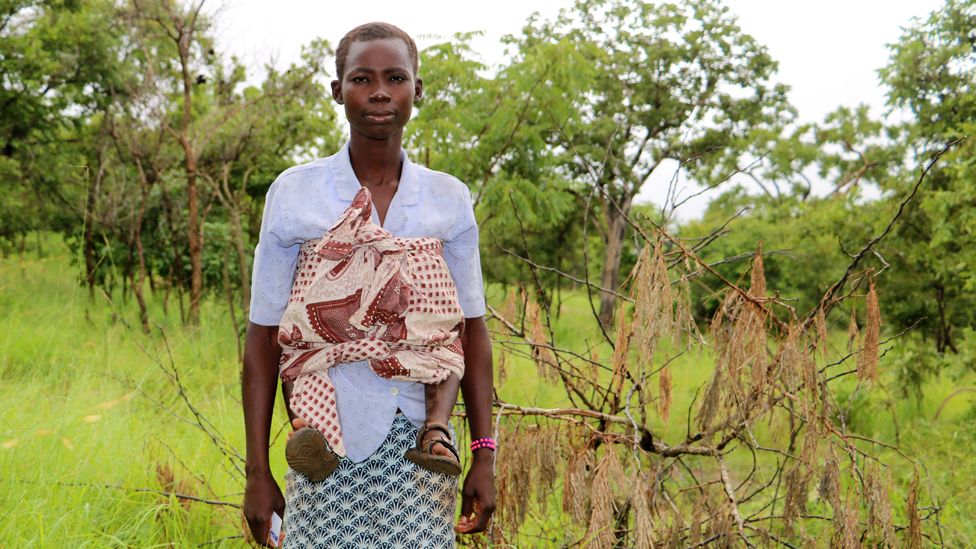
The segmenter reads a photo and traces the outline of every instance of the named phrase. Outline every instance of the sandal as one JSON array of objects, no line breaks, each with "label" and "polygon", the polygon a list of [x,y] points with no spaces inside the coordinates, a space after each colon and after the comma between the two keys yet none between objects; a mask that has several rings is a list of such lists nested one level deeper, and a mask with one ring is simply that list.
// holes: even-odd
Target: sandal
[{"label": "sandal", "polygon": [[328,477],[339,466],[339,457],[329,448],[325,438],[318,430],[308,427],[303,427],[296,431],[286,443],[286,461],[293,470],[304,475],[312,482],[318,482]]},{"label": "sandal", "polygon": [[[451,434],[446,424],[430,422],[424,425],[418,432],[415,447],[406,451],[404,457],[415,464],[426,469],[452,476],[460,476],[461,470],[458,452],[451,441]],[[440,431],[447,435],[447,439],[433,439],[427,443],[426,448],[422,448],[423,439],[432,430]],[[450,451],[454,458],[438,455],[432,452],[434,444],[440,444]]]}]

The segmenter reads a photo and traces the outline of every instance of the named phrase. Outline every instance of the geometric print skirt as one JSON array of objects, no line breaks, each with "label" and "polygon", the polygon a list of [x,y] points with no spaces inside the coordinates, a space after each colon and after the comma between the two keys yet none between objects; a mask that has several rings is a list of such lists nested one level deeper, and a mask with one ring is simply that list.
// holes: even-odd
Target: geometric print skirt
[{"label": "geometric print skirt", "polygon": [[337,469],[323,481],[315,483],[289,468],[286,474],[285,511],[282,529],[286,532],[284,547],[289,549],[348,548],[455,548],[455,534],[453,526],[458,490],[458,478],[418,467],[403,457],[405,451],[415,445],[417,430],[404,415],[397,412],[389,435],[377,451],[361,463],[342,458]]}]

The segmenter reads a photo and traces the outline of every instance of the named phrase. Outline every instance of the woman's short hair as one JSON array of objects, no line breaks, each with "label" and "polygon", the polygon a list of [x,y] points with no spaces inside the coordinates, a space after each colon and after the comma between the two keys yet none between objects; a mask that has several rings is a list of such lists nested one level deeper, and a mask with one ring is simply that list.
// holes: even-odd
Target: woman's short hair
[{"label": "woman's short hair", "polygon": [[358,26],[346,33],[340,41],[335,55],[337,78],[342,79],[345,69],[346,60],[351,44],[355,42],[363,42],[384,39],[401,39],[406,43],[412,63],[415,76],[419,67],[419,60],[417,47],[415,41],[403,30],[392,24],[380,22],[372,22]]}]

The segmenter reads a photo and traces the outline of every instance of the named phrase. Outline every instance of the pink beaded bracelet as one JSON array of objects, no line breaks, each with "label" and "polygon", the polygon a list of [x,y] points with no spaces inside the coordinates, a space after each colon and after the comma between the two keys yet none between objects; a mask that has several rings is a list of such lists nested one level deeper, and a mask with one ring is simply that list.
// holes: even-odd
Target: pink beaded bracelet
[{"label": "pink beaded bracelet", "polygon": [[486,448],[496,451],[496,443],[494,439],[489,437],[483,437],[473,440],[471,443],[471,450],[474,451],[479,449]]}]

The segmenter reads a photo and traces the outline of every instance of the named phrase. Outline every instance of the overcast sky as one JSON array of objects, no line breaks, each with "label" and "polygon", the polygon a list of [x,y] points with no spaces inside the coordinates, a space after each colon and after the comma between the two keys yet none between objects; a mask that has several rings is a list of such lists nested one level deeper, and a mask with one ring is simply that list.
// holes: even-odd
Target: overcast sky
[{"label": "overcast sky", "polygon": [[[817,121],[840,105],[869,104],[875,116],[884,113],[884,90],[879,86],[876,71],[888,62],[887,44],[895,41],[913,17],[924,18],[944,3],[938,0],[725,0],[743,30],[768,47],[772,57],[779,62],[778,80],[791,86],[790,98],[802,121]],[[554,16],[562,8],[572,6],[572,0],[495,0],[487,2],[374,0],[360,4],[309,0],[211,0],[206,9],[217,16],[216,34],[219,49],[239,56],[244,62],[259,67],[273,58],[277,66],[286,66],[297,59],[302,45],[317,37],[325,37],[335,46],[344,33],[360,23],[379,20],[394,23],[415,37],[421,49],[458,32],[481,31],[485,33],[472,44],[488,66],[504,61],[504,51],[499,39],[505,34],[518,33],[529,15],[536,10],[546,17]],[[658,202],[665,194],[672,167],[665,166],[644,187],[638,201]],[[685,219],[699,215],[710,196],[706,195],[683,206],[680,218]],[[686,194],[695,190],[690,182]]]}]

